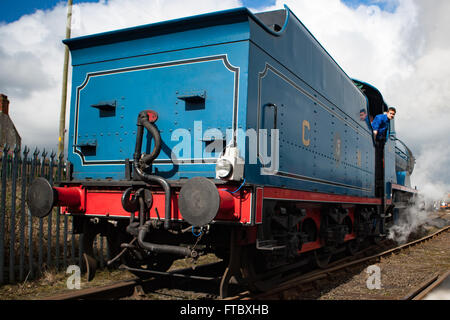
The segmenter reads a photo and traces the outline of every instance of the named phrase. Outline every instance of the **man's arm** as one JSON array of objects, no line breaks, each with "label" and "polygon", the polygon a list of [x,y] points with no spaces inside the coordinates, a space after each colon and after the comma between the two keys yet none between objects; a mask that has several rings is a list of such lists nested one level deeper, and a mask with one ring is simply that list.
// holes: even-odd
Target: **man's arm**
[{"label": "man's arm", "polygon": [[380,118],[377,116],[376,116],[372,123],[372,126],[374,138],[376,138],[376,136],[377,136],[380,125]]}]

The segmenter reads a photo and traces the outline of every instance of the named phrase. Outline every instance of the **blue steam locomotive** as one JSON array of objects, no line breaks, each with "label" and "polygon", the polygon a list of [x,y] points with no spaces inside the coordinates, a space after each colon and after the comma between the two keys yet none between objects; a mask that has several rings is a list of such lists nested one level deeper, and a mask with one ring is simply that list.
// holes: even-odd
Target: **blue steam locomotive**
[{"label": "blue steam locomotive", "polygon": [[70,48],[73,66],[68,158],[72,165],[71,180],[52,186],[44,179],[36,179],[28,191],[28,203],[33,216],[47,216],[55,205],[62,206],[61,213],[73,215],[75,232],[84,234],[85,257],[89,278],[95,273],[96,263],[91,243],[97,234],[105,235],[114,254],[119,254],[131,271],[141,274],[167,270],[175,259],[214,253],[229,264],[222,277],[221,294],[225,296],[231,278],[242,279],[253,288],[260,288],[262,276],[271,269],[314,261],[319,267],[325,267],[333,255],[346,249],[352,255],[367,239],[380,240],[416,192],[408,185],[415,161],[411,151],[396,137],[394,120],[390,120],[390,131],[384,146],[376,147],[369,120],[388,109],[379,90],[366,83],[350,79],[288,7],[282,10],[253,14],[245,8],[234,9],[81,37],[62,41]]}]

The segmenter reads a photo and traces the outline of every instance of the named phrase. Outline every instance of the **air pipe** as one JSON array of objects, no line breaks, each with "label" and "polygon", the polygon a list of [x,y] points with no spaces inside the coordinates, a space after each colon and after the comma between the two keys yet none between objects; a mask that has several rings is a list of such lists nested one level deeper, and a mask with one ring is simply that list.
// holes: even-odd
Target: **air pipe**
[{"label": "air pipe", "polygon": [[[146,173],[143,171],[143,167],[151,165],[152,161],[158,157],[161,149],[161,139],[159,131],[153,123],[158,119],[158,114],[154,111],[150,110],[146,110],[139,113],[137,124],[138,128],[137,130],[136,143],[134,157],[134,164],[135,172],[140,179],[148,183],[158,183],[164,189],[165,195],[165,218],[164,225],[165,229],[170,229],[171,223],[171,191],[169,183],[164,178]],[[144,126],[152,136],[155,142],[155,146],[150,154],[141,154],[143,136],[144,132]]]}]

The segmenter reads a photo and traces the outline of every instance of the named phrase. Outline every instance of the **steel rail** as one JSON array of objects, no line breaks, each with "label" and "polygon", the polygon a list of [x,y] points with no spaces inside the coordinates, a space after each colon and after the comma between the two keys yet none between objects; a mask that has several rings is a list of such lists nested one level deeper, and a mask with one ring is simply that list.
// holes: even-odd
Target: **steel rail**
[{"label": "steel rail", "polygon": [[403,300],[422,300],[426,297],[442,284],[449,276],[450,278],[450,270],[445,273],[441,275],[436,275],[426,281],[416,288],[402,299]]},{"label": "steel rail", "polygon": [[450,229],[450,226],[446,226],[430,235],[397,247],[392,249],[387,250],[380,253],[352,261],[347,263],[341,264],[322,270],[308,273],[283,282],[275,288],[267,292],[259,294],[253,295],[248,291],[244,292],[233,297],[225,298],[228,300],[245,300],[250,299],[255,300],[270,299],[270,297],[281,294],[285,291],[298,287],[300,285],[329,277],[331,273],[351,267],[398,252],[405,249],[416,245],[432,238]]},{"label": "steel rail", "polygon": [[[274,296],[282,294],[283,292],[297,287],[300,285],[329,277],[334,272],[358,265],[365,262],[395,253],[430,239],[450,229],[450,226],[446,226],[430,235],[395,248],[384,251],[380,253],[348,262],[348,257],[339,260],[334,262],[331,267],[323,270],[315,270],[308,273],[290,279],[279,284],[276,288],[264,293],[253,295],[248,291],[242,292],[235,296],[223,299],[228,300],[269,299]],[[158,277],[147,280],[133,279],[122,281],[108,285],[69,292],[42,299],[46,300],[62,300],[97,299],[113,299],[132,295],[137,287],[142,287],[147,286]],[[193,272],[192,268],[183,268],[162,274],[163,278],[172,274],[179,277],[196,278],[196,276],[189,276],[191,275],[182,276],[183,273]],[[421,287],[426,288],[437,281],[434,276],[434,281],[430,279],[423,283]],[[410,293],[411,299],[416,299],[419,295],[421,291],[416,288],[417,294]],[[197,266],[196,269],[211,266],[219,263],[213,263]],[[359,254],[374,248],[370,247],[356,253]]]},{"label": "steel rail", "polygon": [[[63,293],[53,296],[41,298],[44,300],[84,300],[82,299],[90,300],[99,299],[103,300],[110,299],[115,299],[133,295],[136,287],[146,288],[162,286],[154,282],[161,279],[172,276],[193,279],[199,279],[204,280],[207,278],[187,274],[196,271],[200,271],[210,268],[218,267],[223,262],[219,261],[219,262],[208,263],[195,266],[195,270],[191,267],[174,270],[166,272],[155,272],[153,273],[159,276],[144,280],[137,278],[120,281],[107,285],[72,291]],[[135,270],[132,268],[126,268],[129,269]],[[140,269],[135,269],[140,271]]]},{"label": "steel rail", "polygon": [[415,299],[420,293],[424,292],[425,289],[429,288],[432,284],[436,282],[436,281],[439,277],[439,275],[433,275],[433,276],[422,283],[417,287],[410,291],[406,296],[401,299],[404,300],[415,300]]},{"label": "steel rail", "polygon": [[43,298],[42,300],[71,300],[94,299],[107,299],[104,297],[113,298],[118,298],[129,295],[133,294],[134,288],[139,285],[142,285],[142,281],[136,278],[117,282],[109,285],[78,290],[73,290],[73,291],[57,295]]}]

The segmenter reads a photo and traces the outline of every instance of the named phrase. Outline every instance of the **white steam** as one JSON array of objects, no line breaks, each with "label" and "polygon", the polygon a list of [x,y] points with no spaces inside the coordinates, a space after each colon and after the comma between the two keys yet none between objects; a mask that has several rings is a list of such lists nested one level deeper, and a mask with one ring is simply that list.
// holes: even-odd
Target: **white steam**
[{"label": "white steam", "polygon": [[399,244],[403,244],[409,241],[410,236],[427,231],[429,227],[442,228],[449,224],[449,220],[440,218],[433,212],[433,205],[434,200],[426,197],[419,196],[414,204],[403,210],[400,210],[398,220],[395,225],[388,229],[388,233],[387,238],[392,240]]},{"label": "white steam", "polygon": [[399,244],[407,243],[410,235],[420,230],[421,227],[427,223],[432,223],[430,214],[426,210],[422,210],[421,205],[418,203],[412,206],[400,211],[399,218],[398,222],[392,227],[388,231],[388,239],[393,240]]}]

